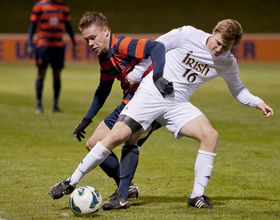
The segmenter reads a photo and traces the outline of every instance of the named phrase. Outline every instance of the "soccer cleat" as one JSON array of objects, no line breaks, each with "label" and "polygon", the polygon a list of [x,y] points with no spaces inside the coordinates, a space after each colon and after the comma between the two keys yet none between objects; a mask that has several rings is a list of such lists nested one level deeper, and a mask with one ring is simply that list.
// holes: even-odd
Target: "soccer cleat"
[{"label": "soccer cleat", "polygon": [[138,198],[140,192],[138,187],[132,183],[131,184],[129,187],[128,192],[128,198]]},{"label": "soccer cleat", "polygon": [[53,107],[52,110],[53,113],[59,113],[63,111],[58,107]]},{"label": "soccer cleat", "polygon": [[130,204],[129,205],[129,200],[124,197],[120,194],[116,192],[111,196],[110,195],[110,199],[109,199],[105,202],[103,206],[103,210],[109,210],[124,209],[129,208]]},{"label": "soccer cleat", "polygon": [[66,180],[63,181],[58,183],[54,185],[50,188],[49,195],[54,199],[58,199],[64,196],[65,195],[69,194],[73,192],[75,188],[74,186],[70,185],[70,181]]},{"label": "soccer cleat", "polygon": [[193,198],[191,198],[191,194],[188,201],[188,205],[199,208],[208,208],[212,209],[213,207],[210,203],[212,200],[208,197],[204,195]]},{"label": "soccer cleat", "polygon": [[43,107],[42,106],[38,106],[35,111],[36,114],[40,114],[43,113]]}]

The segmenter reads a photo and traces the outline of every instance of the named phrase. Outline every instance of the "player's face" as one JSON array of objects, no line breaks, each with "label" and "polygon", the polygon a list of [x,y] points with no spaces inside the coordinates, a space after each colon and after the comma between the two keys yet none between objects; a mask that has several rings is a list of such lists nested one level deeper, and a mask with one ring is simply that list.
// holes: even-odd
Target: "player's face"
[{"label": "player's face", "polygon": [[208,49],[210,50],[212,55],[217,57],[223,54],[231,49],[234,45],[234,41],[228,41],[222,38],[222,35],[219,33],[214,33],[213,31],[213,36],[210,38],[208,43],[207,44]]},{"label": "player's face", "polygon": [[110,33],[107,27],[101,27],[94,24],[91,26],[81,31],[83,37],[86,41],[87,43],[94,52],[97,53],[107,52],[109,48],[110,37]]}]

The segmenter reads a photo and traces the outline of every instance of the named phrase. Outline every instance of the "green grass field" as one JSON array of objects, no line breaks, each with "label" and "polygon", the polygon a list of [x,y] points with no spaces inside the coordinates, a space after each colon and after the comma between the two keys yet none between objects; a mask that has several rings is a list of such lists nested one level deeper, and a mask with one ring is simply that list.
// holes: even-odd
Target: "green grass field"
[{"label": "green grass field", "polygon": [[[201,109],[220,135],[217,154],[211,179],[205,193],[212,198],[215,208],[211,210],[200,210],[187,205],[188,197],[192,190],[194,174],[193,170],[198,146],[196,141],[185,138],[177,140],[164,128],[154,133],[140,150],[140,161],[133,181],[140,189],[140,197],[136,200],[130,200],[130,209],[105,212],[102,209],[96,219],[195,219],[280,219],[280,199],[279,188],[280,176],[279,118],[280,103],[279,76],[280,63],[240,63],[241,78],[251,92],[265,100],[274,110],[274,116],[267,119],[263,117],[261,111],[244,106],[231,97],[226,85],[222,79],[216,79],[201,86],[191,98],[191,102]],[[45,85],[43,99],[45,113],[40,115],[35,115],[35,76],[36,68],[33,63],[0,63],[0,125],[0,219],[11,220],[66,219],[77,219],[71,211],[68,204],[69,195],[57,200],[52,200],[48,193],[50,186],[70,176],[86,154],[85,141],[80,143],[72,135],[73,130],[87,112],[99,80],[99,65],[84,63],[67,63],[63,72],[62,89],[60,106],[65,112],[56,114],[51,113],[53,91],[52,90],[52,77],[49,69]],[[105,175],[99,167],[82,179],[78,186],[90,185],[98,189],[105,202],[116,189],[114,182]],[[104,106],[86,130],[88,138],[102,119],[114,109],[122,100],[119,82],[115,82],[114,88]],[[121,148],[117,147],[114,152],[119,156]]]}]

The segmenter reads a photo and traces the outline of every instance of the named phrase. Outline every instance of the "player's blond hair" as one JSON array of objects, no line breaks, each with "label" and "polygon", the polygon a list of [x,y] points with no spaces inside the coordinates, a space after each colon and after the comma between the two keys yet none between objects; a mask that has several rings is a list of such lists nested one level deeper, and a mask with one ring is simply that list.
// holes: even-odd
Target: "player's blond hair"
[{"label": "player's blond hair", "polygon": [[87,28],[93,25],[93,24],[97,25],[101,27],[107,27],[110,32],[110,28],[106,17],[100,12],[90,11],[86,11],[88,12],[85,12],[79,22],[78,27],[80,31],[82,31]]},{"label": "player's blond hair", "polygon": [[241,27],[240,23],[235,20],[231,19],[226,19],[219,22],[218,23],[215,27],[214,29],[214,33],[218,33],[222,34],[223,39],[230,41],[234,40],[235,41],[234,45],[238,45],[239,44],[243,34],[242,25]]}]

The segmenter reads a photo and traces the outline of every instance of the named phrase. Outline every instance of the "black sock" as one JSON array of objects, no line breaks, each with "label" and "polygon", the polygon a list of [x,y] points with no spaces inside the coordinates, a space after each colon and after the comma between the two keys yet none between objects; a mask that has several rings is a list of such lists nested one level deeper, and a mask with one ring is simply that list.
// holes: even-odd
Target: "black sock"
[{"label": "black sock", "polygon": [[37,107],[42,107],[42,96],[43,84],[43,80],[41,79],[36,79],[36,97]]},{"label": "black sock", "polygon": [[58,102],[61,86],[61,80],[56,78],[55,78],[53,82],[54,94],[54,100],[53,107],[58,107]]},{"label": "black sock", "polygon": [[116,155],[112,152],[113,153],[109,154],[107,158],[99,165],[101,168],[109,177],[114,179],[117,185],[119,185],[120,179],[120,167],[118,159]]},{"label": "black sock", "polygon": [[138,147],[134,145],[127,145],[122,147],[122,154],[120,166],[120,184],[118,189],[117,192],[122,195],[126,198],[128,198],[128,190],[135,173],[138,164],[139,152]]}]

